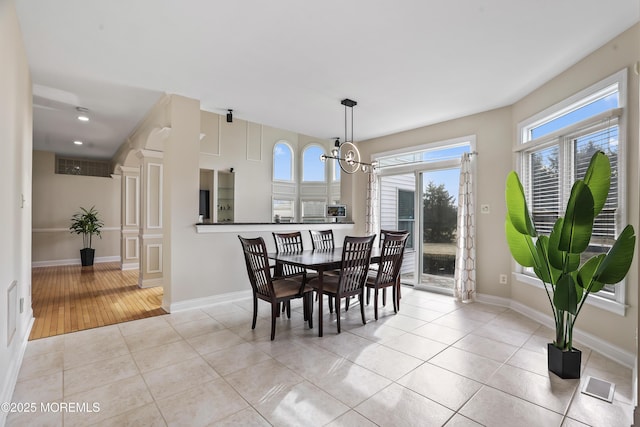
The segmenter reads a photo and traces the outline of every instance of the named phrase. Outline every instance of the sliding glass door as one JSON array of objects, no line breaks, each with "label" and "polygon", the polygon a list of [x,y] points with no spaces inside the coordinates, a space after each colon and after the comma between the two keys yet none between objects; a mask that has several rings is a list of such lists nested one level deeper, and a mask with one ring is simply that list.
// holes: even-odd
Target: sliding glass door
[{"label": "sliding glass door", "polygon": [[416,223],[417,214],[415,209],[416,189],[416,177],[415,173],[381,176],[379,185],[380,193],[380,230],[405,230],[409,232],[406,246],[404,259],[401,271],[401,281],[412,284],[416,283],[417,260],[416,251],[419,246],[420,239],[416,237],[418,230]]},{"label": "sliding glass door", "polygon": [[388,157],[384,159],[379,178],[379,224],[381,230],[407,230],[409,234],[401,275],[401,282],[434,291],[449,293],[453,293],[456,258],[458,195],[461,153],[470,151],[470,144],[461,144],[453,147],[442,147],[408,155]]},{"label": "sliding glass door", "polygon": [[457,203],[459,180],[459,167],[446,169],[420,172],[421,193],[420,197],[421,223],[421,240],[419,257],[421,265],[420,285],[431,290],[453,292],[456,254],[457,224]]}]

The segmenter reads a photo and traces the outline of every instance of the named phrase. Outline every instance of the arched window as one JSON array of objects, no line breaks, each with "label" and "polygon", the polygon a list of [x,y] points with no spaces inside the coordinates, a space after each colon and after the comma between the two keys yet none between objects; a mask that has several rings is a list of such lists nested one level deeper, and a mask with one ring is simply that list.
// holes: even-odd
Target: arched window
[{"label": "arched window", "polygon": [[321,146],[315,145],[310,145],[303,151],[303,164],[302,168],[303,172],[302,182],[326,182],[325,163],[320,160],[321,155],[325,152]]},{"label": "arched window", "polygon": [[274,145],[273,160],[273,181],[293,181],[293,153],[291,148],[287,142],[279,142]]}]

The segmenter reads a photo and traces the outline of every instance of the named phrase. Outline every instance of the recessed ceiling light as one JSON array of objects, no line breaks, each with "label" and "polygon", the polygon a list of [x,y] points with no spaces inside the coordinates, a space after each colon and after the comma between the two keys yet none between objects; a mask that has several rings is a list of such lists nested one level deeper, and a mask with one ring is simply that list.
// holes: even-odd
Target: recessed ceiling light
[{"label": "recessed ceiling light", "polygon": [[79,116],[78,114],[77,119],[81,121],[87,122],[89,121],[88,110],[88,109],[81,107],[76,107],[76,111],[77,109]]},{"label": "recessed ceiling light", "polygon": [[83,145],[83,142],[78,140],[77,140],[73,142],[75,143],[73,144],[78,145]]}]

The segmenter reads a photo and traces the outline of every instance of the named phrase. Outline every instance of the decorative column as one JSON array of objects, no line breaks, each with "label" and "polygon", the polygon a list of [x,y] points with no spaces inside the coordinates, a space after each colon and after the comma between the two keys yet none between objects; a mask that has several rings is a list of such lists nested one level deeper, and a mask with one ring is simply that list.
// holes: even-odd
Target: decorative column
[{"label": "decorative column", "polygon": [[140,227],[140,167],[120,166],[121,179],[121,270],[132,270],[139,269],[140,263],[140,243],[139,239]]},{"label": "decorative column", "polygon": [[139,287],[163,286],[163,164],[163,151],[142,150],[137,153],[140,160],[140,202],[141,200],[139,235],[140,246],[139,255]]}]

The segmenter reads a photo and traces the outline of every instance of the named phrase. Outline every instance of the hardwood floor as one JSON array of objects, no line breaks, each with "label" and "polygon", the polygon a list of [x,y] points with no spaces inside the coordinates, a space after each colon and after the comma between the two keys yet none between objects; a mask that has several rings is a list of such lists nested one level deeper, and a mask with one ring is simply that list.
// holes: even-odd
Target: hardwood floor
[{"label": "hardwood floor", "polygon": [[30,340],[88,329],[127,321],[160,315],[166,313],[161,307],[163,292],[161,287],[142,289],[138,287],[138,270],[121,271],[118,263],[97,263],[93,267],[69,266],[41,267],[32,269],[32,303],[35,320],[30,336]]}]

